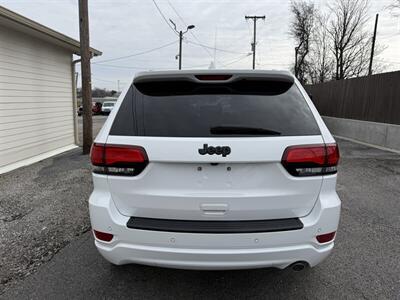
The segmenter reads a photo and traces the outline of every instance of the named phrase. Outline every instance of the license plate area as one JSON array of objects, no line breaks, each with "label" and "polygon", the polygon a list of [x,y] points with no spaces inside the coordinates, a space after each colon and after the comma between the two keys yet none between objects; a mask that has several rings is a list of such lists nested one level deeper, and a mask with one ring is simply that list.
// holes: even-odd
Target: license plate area
[{"label": "license plate area", "polygon": [[198,164],[194,169],[198,187],[203,187],[207,189],[214,189],[218,190],[221,189],[225,190],[228,189],[232,189],[255,187],[259,186],[254,180],[253,178],[257,172],[255,172],[258,167],[254,164],[238,163],[232,164],[222,163],[214,164],[207,163],[209,164]]}]

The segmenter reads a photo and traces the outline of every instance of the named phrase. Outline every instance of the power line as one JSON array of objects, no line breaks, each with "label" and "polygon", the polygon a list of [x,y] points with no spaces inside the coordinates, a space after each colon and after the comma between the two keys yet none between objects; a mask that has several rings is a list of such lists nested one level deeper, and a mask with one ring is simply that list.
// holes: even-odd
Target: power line
[{"label": "power line", "polygon": [[189,66],[186,68],[196,68],[207,67],[211,64],[209,63],[205,63],[207,64],[195,65]]},{"label": "power line", "polygon": [[146,67],[128,66],[112,65],[106,64],[99,64],[95,66],[102,67],[107,67],[123,69],[128,69],[145,70],[150,70],[155,69],[162,70],[160,69],[171,70],[175,68],[173,67],[165,67],[161,68],[157,67]]},{"label": "power line", "polygon": [[[198,38],[195,34],[194,32],[190,32],[190,33],[192,36],[197,42],[197,43],[190,41],[187,39],[185,40],[189,43],[197,45],[203,48],[211,58],[214,58],[214,55],[208,50],[211,49],[215,51],[218,51],[230,53],[241,54],[246,54],[239,52],[230,50],[220,49],[215,46],[213,47],[203,44]],[[183,22],[186,27],[187,25],[187,24],[183,18],[179,13],[177,10],[169,0],[167,0],[168,3],[173,10],[181,21]]]},{"label": "power line", "polygon": [[[173,10],[178,17],[183,23],[186,27],[188,26],[186,22],[185,22],[183,18],[172,4],[169,0],[167,0],[167,1],[169,5]],[[197,37],[191,30],[190,32],[189,32],[198,43],[201,44],[200,40]],[[207,53],[212,59],[213,57],[213,56],[210,52],[206,47],[202,46],[202,47]]]},{"label": "power line", "polygon": [[111,83],[115,83],[115,81],[108,80],[99,78],[97,77],[92,76],[92,79],[96,80],[94,81],[99,81]]},{"label": "power line", "polygon": [[219,48],[209,46],[202,43],[198,43],[187,39],[186,41],[191,44],[201,46],[210,49],[222,52],[237,54],[247,54],[247,53],[230,50],[227,50]]},{"label": "power line", "polygon": [[168,26],[174,33],[175,35],[179,35],[177,33],[167,19],[157,4],[155,0],[152,0],[160,15]]},{"label": "power line", "polygon": [[267,63],[261,64],[263,63],[257,63],[257,65],[264,66],[272,65],[283,66],[289,66],[293,64],[287,63]]},{"label": "power line", "polygon": [[394,37],[400,37],[400,34],[399,33],[395,33],[395,34],[386,35],[382,35],[380,38],[381,40],[384,39],[392,39]]},{"label": "power line", "polygon": [[[150,67],[144,68],[146,67],[131,66],[127,66],[104,64],[99,64],[95,66],[98,67],[106,67],[123,69],[144,70],[171,70],[175,68],[173,67]],[[221,66],[224,66],[229,65],[241,60],[250,55],[251,54],[240,55],[239,57],[234,59],[233,61],[230,59],[221,63]],[[189,66],[186,68],[196,68],[205,67],[209,66],[208,62],[207,64],[195,65]]]},{"label": "power line", "polygon": [[221,66],[224,67],[231,65],[244,59],[248,57],[250,55],[248,54],[245,55],[239,58],[229,62],[230,63],[226,63]]},{"label": "power line", "polygon": [[383,63],[396,64],[400,64],[400,61],[389,61],[384,59],[374,58],[374,59]]},{"label": "power line", "polygon": [[130,55],[123,56],[110,59],[97,61],[92,63],[93,64],[101,64],[105,62],[115,61],[116,60],[120,60],[128,58],[146,54],[160,49],[165,48],[172,45],[176,43],[176,41],[174,41],[157,47],[140,52],[135,53]]}]

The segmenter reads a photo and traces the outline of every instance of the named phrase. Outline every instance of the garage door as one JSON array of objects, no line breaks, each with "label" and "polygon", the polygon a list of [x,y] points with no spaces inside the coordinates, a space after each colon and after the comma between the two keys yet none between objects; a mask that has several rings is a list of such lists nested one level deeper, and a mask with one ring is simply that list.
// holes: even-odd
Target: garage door
[{"label": "garage door", "polygon": [[59,47],[22,33],[8,29],[0,26],[0,174],[14,168],[69,148],[74,144],[74,126],[71,69],[71,53]]}]

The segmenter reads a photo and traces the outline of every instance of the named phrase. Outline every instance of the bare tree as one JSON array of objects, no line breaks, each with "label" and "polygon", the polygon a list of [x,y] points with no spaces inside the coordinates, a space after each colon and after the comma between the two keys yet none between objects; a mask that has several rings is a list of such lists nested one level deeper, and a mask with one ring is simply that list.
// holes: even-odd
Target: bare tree
[{"label": "bare tree", "polygon": [[315,20],[315,27],[314,32],[312,38],[312,43],[309,58],[309,68],[308,75],[312,83],[321,83],[330,80],[333,76],[333,72],[334,62],[332,58],[331,51],[329,35],[327,29],[326,25],[328,20],[328,16],[316,13]]},{"label": "bare tree", "polygon": [[310,46],[312,33],[314,26],[314,19],[315,11],[314,4],[310,2],[303,0],[297,1],[291,1],[291,11],[293,15],[293,20],[291,24],[290,34],[295,40],[297,45],[296,48],[296,62],[294,67],[297,78],[302,82],[307,82],[307,74],[308,66],[307,57],[310,51]]},{"label": "bare tree", "polygon": [[392,4],[391,4],[385,7],[387,8],[385,9],[389,10],[390,14],[394,17],[399,17],[400,15],[400,0],[393,0]]},{"label": "bare tree", "polygon": [[387,8],[389,11],[390,9],[391,14],[395,16],[399,16],[400,12],[400,0],[393,0],[392,4],[390,4]]},{"label": "bare tree", "polygon": [[366,23],[368,19],[367,15],[369,0],[336,0],[334,4],[329,6],[331,17],[327,30],[332,41],[331,50],[333,54],[335,62],[335,79],[342,79],[359,76],[366,74],[368,69],[368,57],[370,48],[370,39],[364,29]]}]

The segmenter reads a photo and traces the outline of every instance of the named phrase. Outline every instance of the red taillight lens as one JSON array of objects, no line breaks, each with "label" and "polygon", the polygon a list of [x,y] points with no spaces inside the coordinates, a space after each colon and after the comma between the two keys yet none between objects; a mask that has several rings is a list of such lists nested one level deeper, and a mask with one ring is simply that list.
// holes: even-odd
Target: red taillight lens
[{"label": "red taillight lens", "polygon": [[329,233],[316,236],[317,241],[320,243],[324,243],[332,241],[334,239],[335,235],[336,232],[333,232]]},{"label": "red taillight lens", "polygon": [[95,143],[92,147],[91,152],[91,161],[94,166],[93,172],[96,173],[112,175],[116,175],[135,176],[142,172],[148,163],[148,158],[144,149],[138,146],[99,144]]},{"label": "red taillight lens", "polygon": [[335,144],[328,144],[326,145],[327,159],[327,165],[330,166],[337,166],[340,157],[339,150],[338,146]]},{"label": "red taillight lens", "polygon": [[339,159],[339,150],[336,144],[319,144],[315,145],[307,145],[291,146],[285,149],[282,159],[282,164],[289,173],[294,176],[305,176],[322,175],[333,174],[337,172],[337,166]]},{"label": "red taillight lens", "polygon": [[104,154],[105,146],[102,144],[96,144],[96,143],[92,145],[90,153],[91,163],[96,166],[99,166],[104,164]]},{"label": "red taillight lens", "polygon": [[143,163],[147,161],[147,157],[146,153],[142,147],[134,146],[126,146],[106,145],[104,157],[105,157],[105,163],[107,166],[124,165],[135,163]]},{"label": "red taillight lens", "polygon": [[287,163],[297,163],[314,164],[318,166],[325,164],[325,156],[326,154],[324,145],[311,145],[309,146],[292,146],[287,148],[283,156],[283,160]]},{"label": "red taillight lens", "polygon": [[113,238],[113,234],[102,232],[94,230],[93,231],[96,238],[102,241],[110,242]]}]

